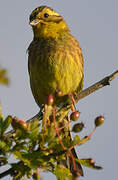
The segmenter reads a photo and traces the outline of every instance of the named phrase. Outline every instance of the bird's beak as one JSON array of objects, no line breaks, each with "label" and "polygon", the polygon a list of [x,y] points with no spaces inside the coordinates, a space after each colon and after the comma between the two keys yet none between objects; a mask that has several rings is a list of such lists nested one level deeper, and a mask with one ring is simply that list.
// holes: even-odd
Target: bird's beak
[{"label": "bird's beak", "polygon": [[35,19],[30,22],[28,23],[32,26],[36,26],[39,22],[40,24],[40,19]]}]

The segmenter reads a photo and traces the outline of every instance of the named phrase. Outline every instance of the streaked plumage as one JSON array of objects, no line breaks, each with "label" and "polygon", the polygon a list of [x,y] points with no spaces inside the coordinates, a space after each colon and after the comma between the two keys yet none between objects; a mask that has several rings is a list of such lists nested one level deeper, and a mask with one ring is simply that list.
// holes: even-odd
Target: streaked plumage
[{"label": "streaked plumage", "polygon": [[[48,21],[49,25],[44,25],[42,22],[42,26],[48,26],[44,28],[43,29],[48,29],[46,34],[42,32],[42,28],[42,27],[38,28],[40,29],[40,34],[37,33],[34,37],[34,38],[28,49],[29,51],[29,58],[28,62],[30,78],[31,88],[35,99],[38,105],[41,106],[41,104],[45,103],[45,100],[48,95],[53,93],[57,90],[61,91],[63,95],[67,95],[68,93],[76,91],[77,92],[81,90],[83,86],[83,61],[82,52],[79,44],[75,38],[71,35],[69,30],[63,19],[62,20],[65,25],[64,29],[61,29],[59,23],[55,23],[56,25],[54,26],[59,26],[60,29],[54,30],[54,33],[52,28],[53,24],[50,25],[50,21],[49,23]],[[42,7],[38,9],[44,10],[48,8],[43,6],[44,7]],[[34,29],[36,28],[37,29],[33,31],[38,31],[38,29],[34,25],[33,29]],[[50,33],[50,29],[51,27],[51,31]]]},{"label": "streaked plumage", "polygon": [[[50,8],[45,6],[40,6],[42,7],[37,8],[31,13],[30,18],[30,23],[33,29],[34,35],[33,41],[31,43],[28,49],[29,56],[28,59],[28,66],[30,79],[30,83],[33,95],[37,104],[40,106],[45,103],[46,97],[50,94],[54,94],[56,90],[60,90],[63,95],[67,95],[72,92],[78,92],[82,90],[83,86],[83,59],[82,52],[80,46],[78,42],[70,33],[70,31],[65,21],[62,16],[60,16],[57,12]],[[73,149],[73,154],[77,157],[74,150]]]}]

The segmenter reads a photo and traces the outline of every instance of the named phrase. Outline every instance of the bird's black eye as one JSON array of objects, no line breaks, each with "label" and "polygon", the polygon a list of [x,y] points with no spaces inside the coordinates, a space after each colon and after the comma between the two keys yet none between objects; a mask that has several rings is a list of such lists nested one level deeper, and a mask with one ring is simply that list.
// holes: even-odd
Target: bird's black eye
[{"label": "bird's black eye", "polygon": [[47,13],[45,13],[44,16],[46,18],[50,15]]}]

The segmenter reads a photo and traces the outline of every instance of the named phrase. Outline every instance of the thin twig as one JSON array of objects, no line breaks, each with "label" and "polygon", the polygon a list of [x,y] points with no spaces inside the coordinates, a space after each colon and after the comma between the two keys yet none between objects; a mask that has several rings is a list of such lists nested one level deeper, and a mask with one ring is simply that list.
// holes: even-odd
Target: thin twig
[{"label": "thin twig", "polygon": [[69,153],[72,160],[73,166],[73,170],[76,171],[76,166],[74,157],[71,150],[69,150]]},{"label": "thin twig", "polygon": [[77,101],[78,101],[83,98],[89,95],[90,94],[91,94],[96,91],[105,86],[110,85],[110,83],[118,74],[118,70],[116,71],[110,75],[104,78],[98,82],[87,88],[79,93],[77,97]]},{"label": "thin twig", "polygon": [[[96,130],[96,126],[93,130],[88,136],[84,137],[84,142],[88,141],[88,139],[89,141],[92,135],[93,135]],[[83,141],[80,140],[79,142],[69,148],[69,150],[72,150],[75,146],[79,146],[79,145],[83,144]],[[83,139],[82,138],[82,140],[83,140]]]},{"label": "thin twig", "polygon": [[[59,141],[63,149],[66,150],[67,149],[64,145],[60,137],[59,131],[57,125],[55,117],[55,112],[56,108],[55,107],[52,109],[53,115],[54,124],[56,132],[56,133],[59,139]],[[68,151],[72,160],[73,166],[74,171],[76,171],[76,166],[74,157],[70,149],[69,151]]]},{"label": "thin twig", "polygon": [[66,149],[60,137],[60,136],[57,125],[55,117],[55,106],[52,110],[53,114],[54,125],[55,127],[56,133],[59,139],[59,141],[63,149],[66,150]]}]

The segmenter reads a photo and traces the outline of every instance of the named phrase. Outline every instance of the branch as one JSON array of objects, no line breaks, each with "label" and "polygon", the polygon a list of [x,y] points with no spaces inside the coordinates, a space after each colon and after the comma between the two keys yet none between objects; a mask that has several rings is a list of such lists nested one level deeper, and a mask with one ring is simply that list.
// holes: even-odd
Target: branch
[{"label": "branch", "polygon": [[13,168],[10,168],[4,172],[0,173],[0,179],[1,179],[6,176],[14,174],[13,173]]},{"label": "branch", "polygon": [[110,83],[117,75],[118,77],[118,70],[116,71],[110,75],[104,78],[98,82],[87,88],[79,93],[77,97],[77,101],[78,101],[83,98],[89,95],[90,94],[91,94],[96,91],[105,86],[110,85]]},{"label": "branch", "polygon": [[[118,70],[116,71],[110,75],[104,78],[100,81],[94,84],[81,92],[77,95],[77,101],[78,101],[83,98],[89,95],[90,94],[91,94],[101,88],[105,86],[110,85],[110,83],[118,74]],[[31,117],[28,121],[27,119],[27,123],[30,123],[32,121],[36,121],[34,120],[39,119],[39,121],[42,120],[43,114],[43,108],[41,108],[39,113],[32,118]],[[10,174],[12,175],[13,173],[13,168],[11,168],[7,170],[6,171],[1,173],[0,175],[0,179]],[[15,132],[14,130],[8,132],[4,135],[7,136],[12,137]],[[65,106],[61,108],[61,110],[65,112],[65,109],[68,110],[70,109],[70,105],[66,105],[68,106],[66,108]],[[86,140],[87,140],[91,137],[92,133],[96,130],[94,128],[94,131],[88,136]],[[59,111],[55,112],[58,113],[58,112]],[[60,111],[60,109],[58,110]]]},{"label": "branch", "polygon": [[[77,95],[77,100],[78,102],[81,98],[82,99],[87,96],[91,94],[96,91],[105,86],[110,85],[110,83],[117,75],[118,77],[118,70],[116,71],[110,75],[104,78],[98,82],[89,87],[82,91]],[[39,121],[42,120],[43,115],[42,110],[41,108],[40,112],[33,117],[28,120],[27,119],[27,123],[30,123],[31,121],[35,121],[35,119],[39,119]],[[14,132],[13,130],[8,132],[4,135],[7,135],[12,136],[13,131]],[[68,109],[70,108],[68,107],[67,107]]]}]

